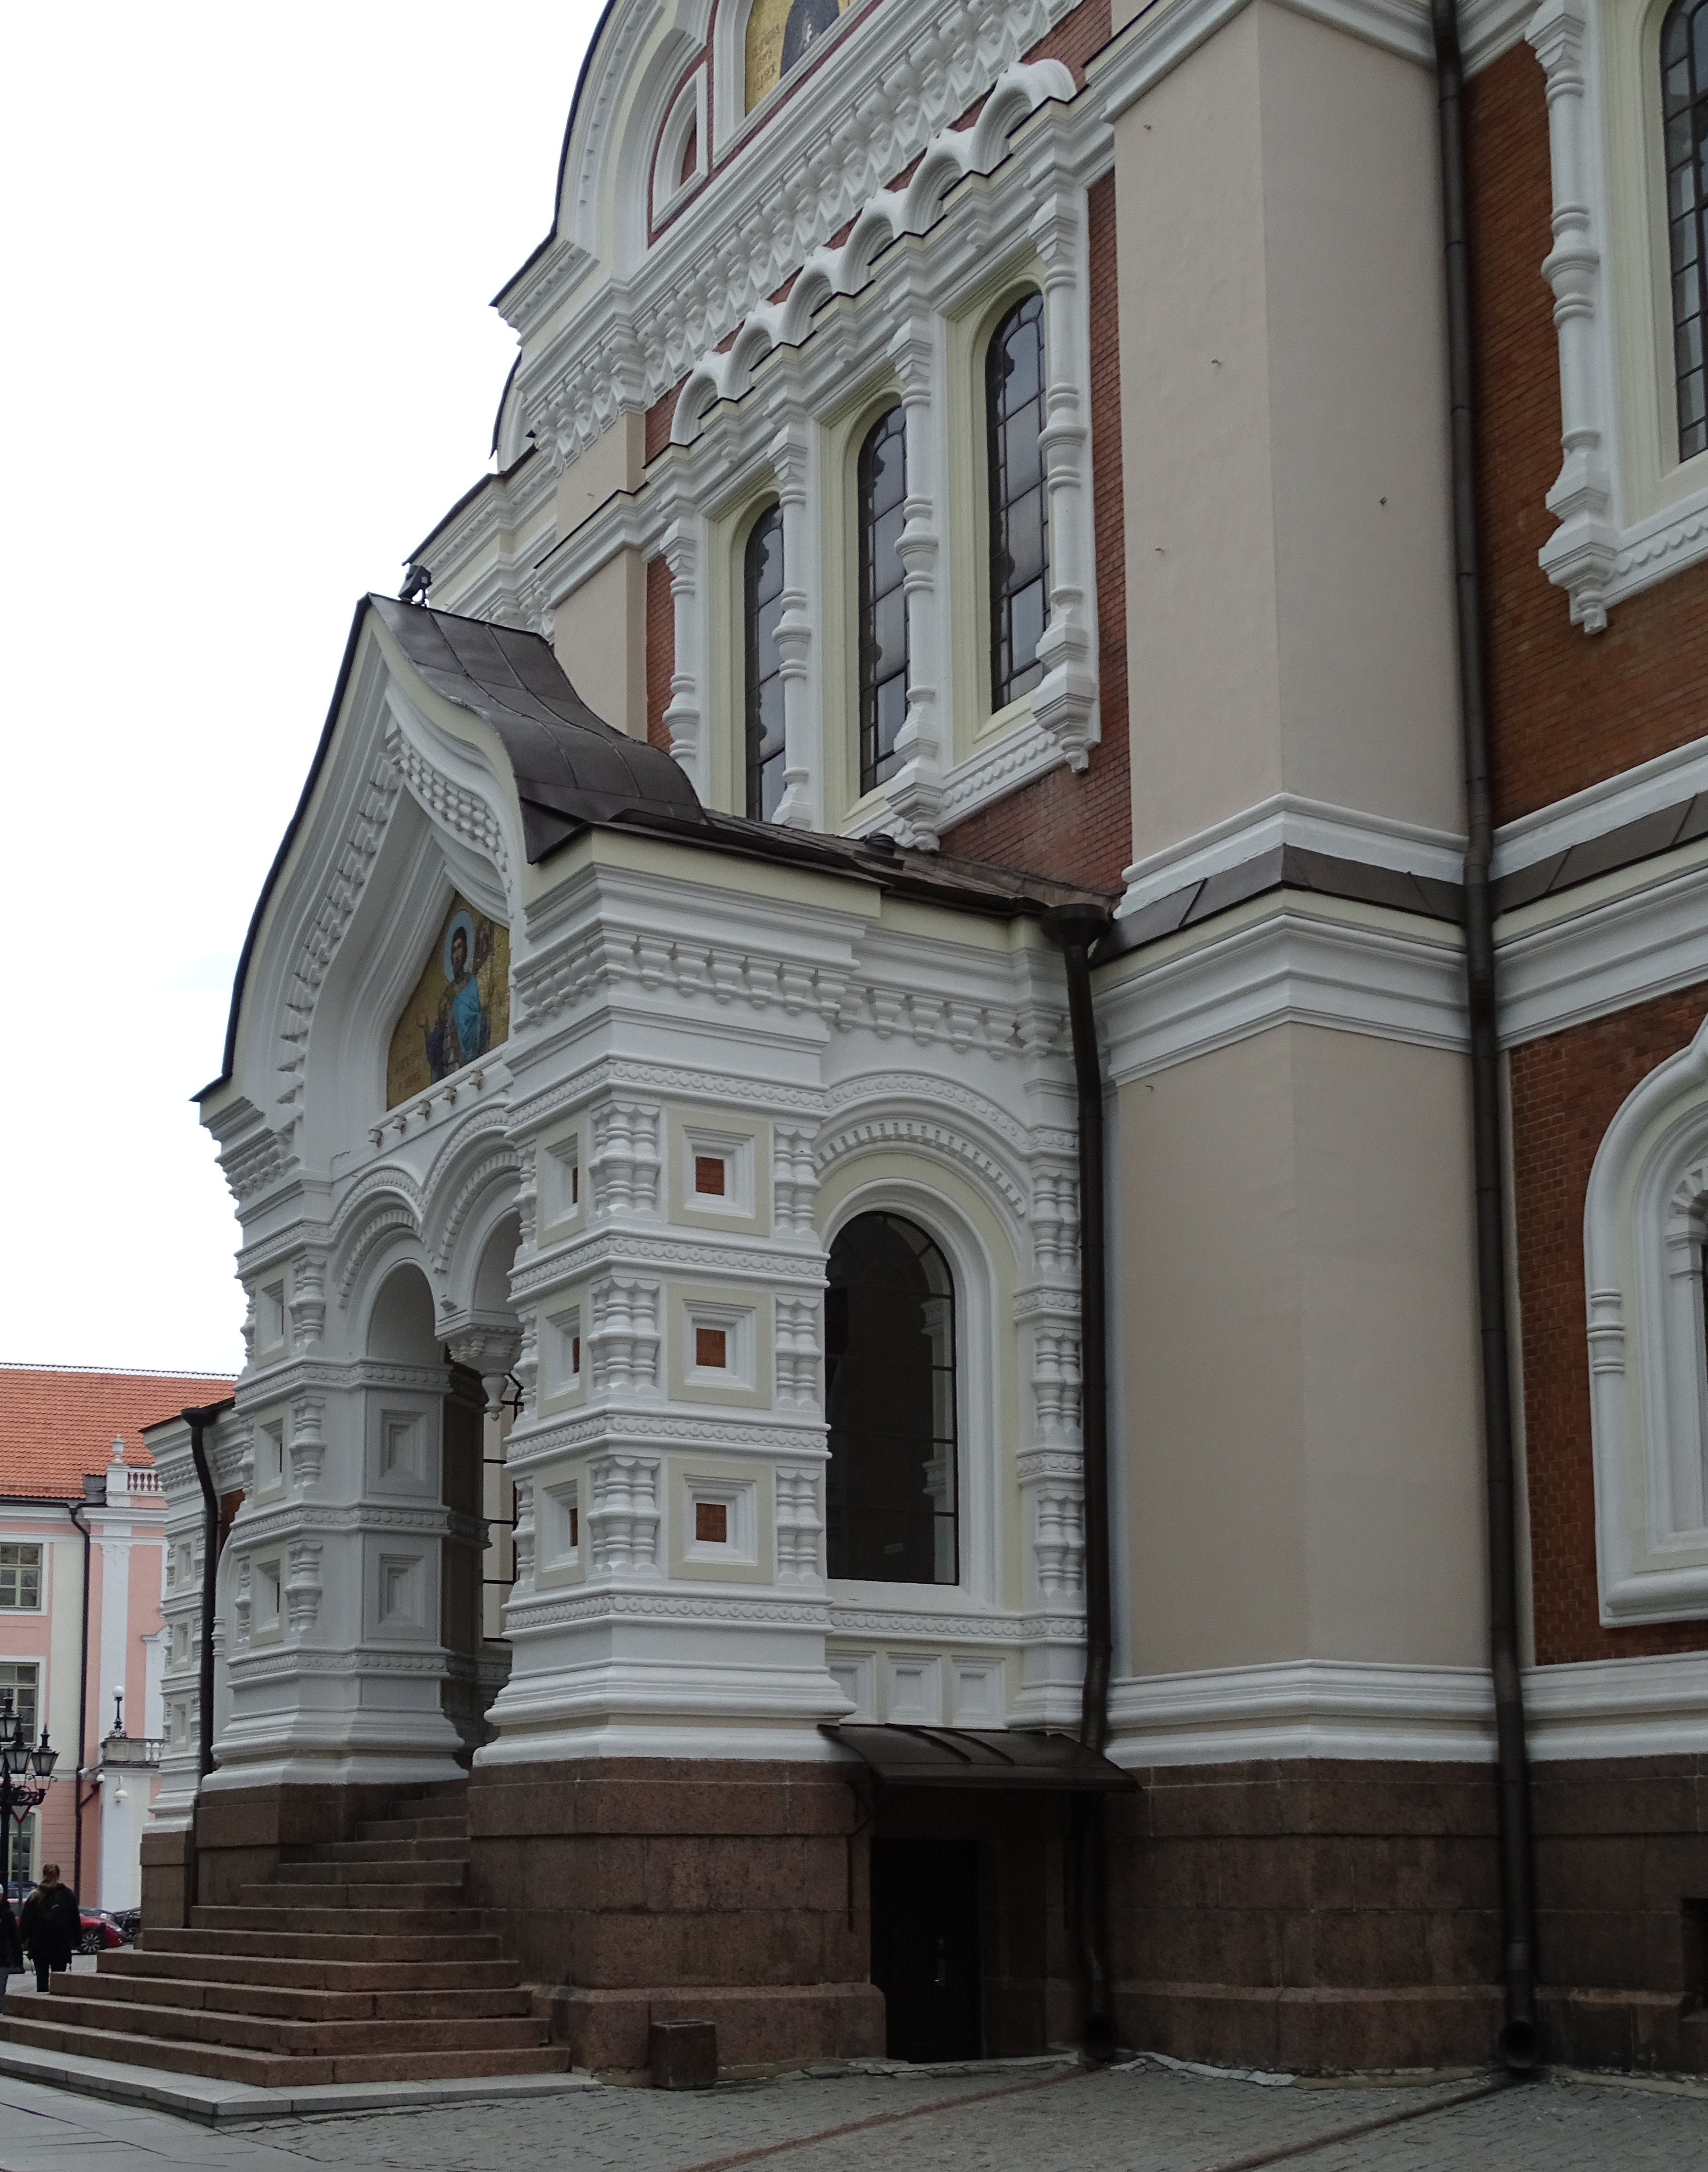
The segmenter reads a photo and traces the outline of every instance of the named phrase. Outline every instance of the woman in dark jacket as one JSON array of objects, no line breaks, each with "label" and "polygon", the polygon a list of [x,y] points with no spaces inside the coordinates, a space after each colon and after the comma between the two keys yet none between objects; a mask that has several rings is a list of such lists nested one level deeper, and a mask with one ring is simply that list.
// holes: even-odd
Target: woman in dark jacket
[{"label": "woman in dark jacket", "polygon": [[37,1889],[24,1900],[19,1920],[20,1935],[35,1965],[38,1992],[46,1992],[50,1970],[66,1970],[81,1938],[81,1911],[76,1895],[61,1881],[57,1865],[46,1864]]}]

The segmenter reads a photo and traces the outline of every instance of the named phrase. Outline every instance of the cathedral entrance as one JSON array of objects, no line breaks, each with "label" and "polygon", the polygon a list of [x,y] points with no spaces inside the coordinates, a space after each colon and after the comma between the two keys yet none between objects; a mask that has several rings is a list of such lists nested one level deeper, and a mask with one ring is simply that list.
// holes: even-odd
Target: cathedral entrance
[{"label": "cathedral entrance", "polygon": [[887,2055],[916,2062],[977,2058],[982,2052],[979,1851],[976,1841],[951,1839],[874,1838],[871,1852],[873,1980],[885,1995],[887,2014]]}]

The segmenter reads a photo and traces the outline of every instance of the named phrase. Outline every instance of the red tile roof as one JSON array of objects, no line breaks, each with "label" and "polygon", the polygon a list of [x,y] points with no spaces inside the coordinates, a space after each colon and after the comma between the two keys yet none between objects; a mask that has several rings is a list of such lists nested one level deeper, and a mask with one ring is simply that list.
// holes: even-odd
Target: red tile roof
[{"label": "red tile roof", "polygon": [[83,1476],[105,1470],[111,1460],[110,1443],[116,1435],[123,1437],[125,1464],[147,1466],[153,1461],[141,1438],[142,1428],[175,1416],[185,1407],[217,1403],[230,1393],[232,1383],[223,1376],[44,1368],[0,1363],[0,1496],[35,1494],[70,1499],[82,1496]]}]

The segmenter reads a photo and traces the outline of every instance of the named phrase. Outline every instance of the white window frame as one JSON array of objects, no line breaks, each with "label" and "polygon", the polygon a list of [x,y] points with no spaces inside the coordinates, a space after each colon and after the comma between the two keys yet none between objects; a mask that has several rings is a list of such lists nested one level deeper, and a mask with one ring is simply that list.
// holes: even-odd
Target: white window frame
[{"label": "white window frame", "polygon": [[1708,454],[1678,460],[1661,127],[1658,32],[1668,0],[1544,0],[1525,32],[1546,72],[1555,241],[1542,268],[1556,297],[1564,464],[1546,501],[1560,524],[1539,553],[1542,567],[1570,595],[1571,620],[1590,633],[1603,630],[1612,605],[1708,556]]},{"label": "white window frame", "polygon": [[1604,1136],[1591,1172],[1585,1206],[1585,1271],[1600,1618],[1606,1626],[1708,1616],[1708,1338],[1704,1330],[1703,1245],[1708,1235],[1708,1020],[1689,1047],[1654,1069],[1625,1101]]}]

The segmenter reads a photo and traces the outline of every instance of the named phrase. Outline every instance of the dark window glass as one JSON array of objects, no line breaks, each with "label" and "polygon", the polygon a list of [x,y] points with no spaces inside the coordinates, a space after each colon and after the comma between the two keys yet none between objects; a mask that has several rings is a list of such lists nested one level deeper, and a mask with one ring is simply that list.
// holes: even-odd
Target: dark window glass
[{"label": "dark window glass", "polygon": [[773,505],[756,520],[747,541],[744,560],[745,685],[745,812],[752,820],[771,820],[782,795],[785,748],[782,681],[776,631],[782,611],[783,539],[781,509]]},{"label": "dark window glass", "polygon": [[858,460],[859,553],[860,790],[866,793],[893,775],[899,765],[894,750],[906,713],[909,657],[903,566],[898,546],[905,519],[905,411],[898,406],[879,418],[863,440]]},{"label": "dark window glass", "polygon": [[870,1212],[848,1223],[831,1247],[826,1304],[826,1398],[830,1457],[826,1485],[828,1573],[832,1577],[952,1585],[958,1581],[954,1313],[953,1282],[943,1254],[925,1232],[896,1215]]},{"label": "dark window glass", "polygon": [[1661,26],[1661,57],[1679,458],[1684,460],[1708,449],[1708,379],[1705,379],[1705,276],[1708,276],[1708,0],[1675,0]]},{"label": "dark window glass", "polygon": [[1039,438],[1045,420],[1043,304],[1035,292],[1012,308],[996,327],[986,350],[986,415],[989,472],[991,706],[997,711],[1035,687],[1043,675],[1036,653],[1047,617],[1049,581],[1048,497]]}]

